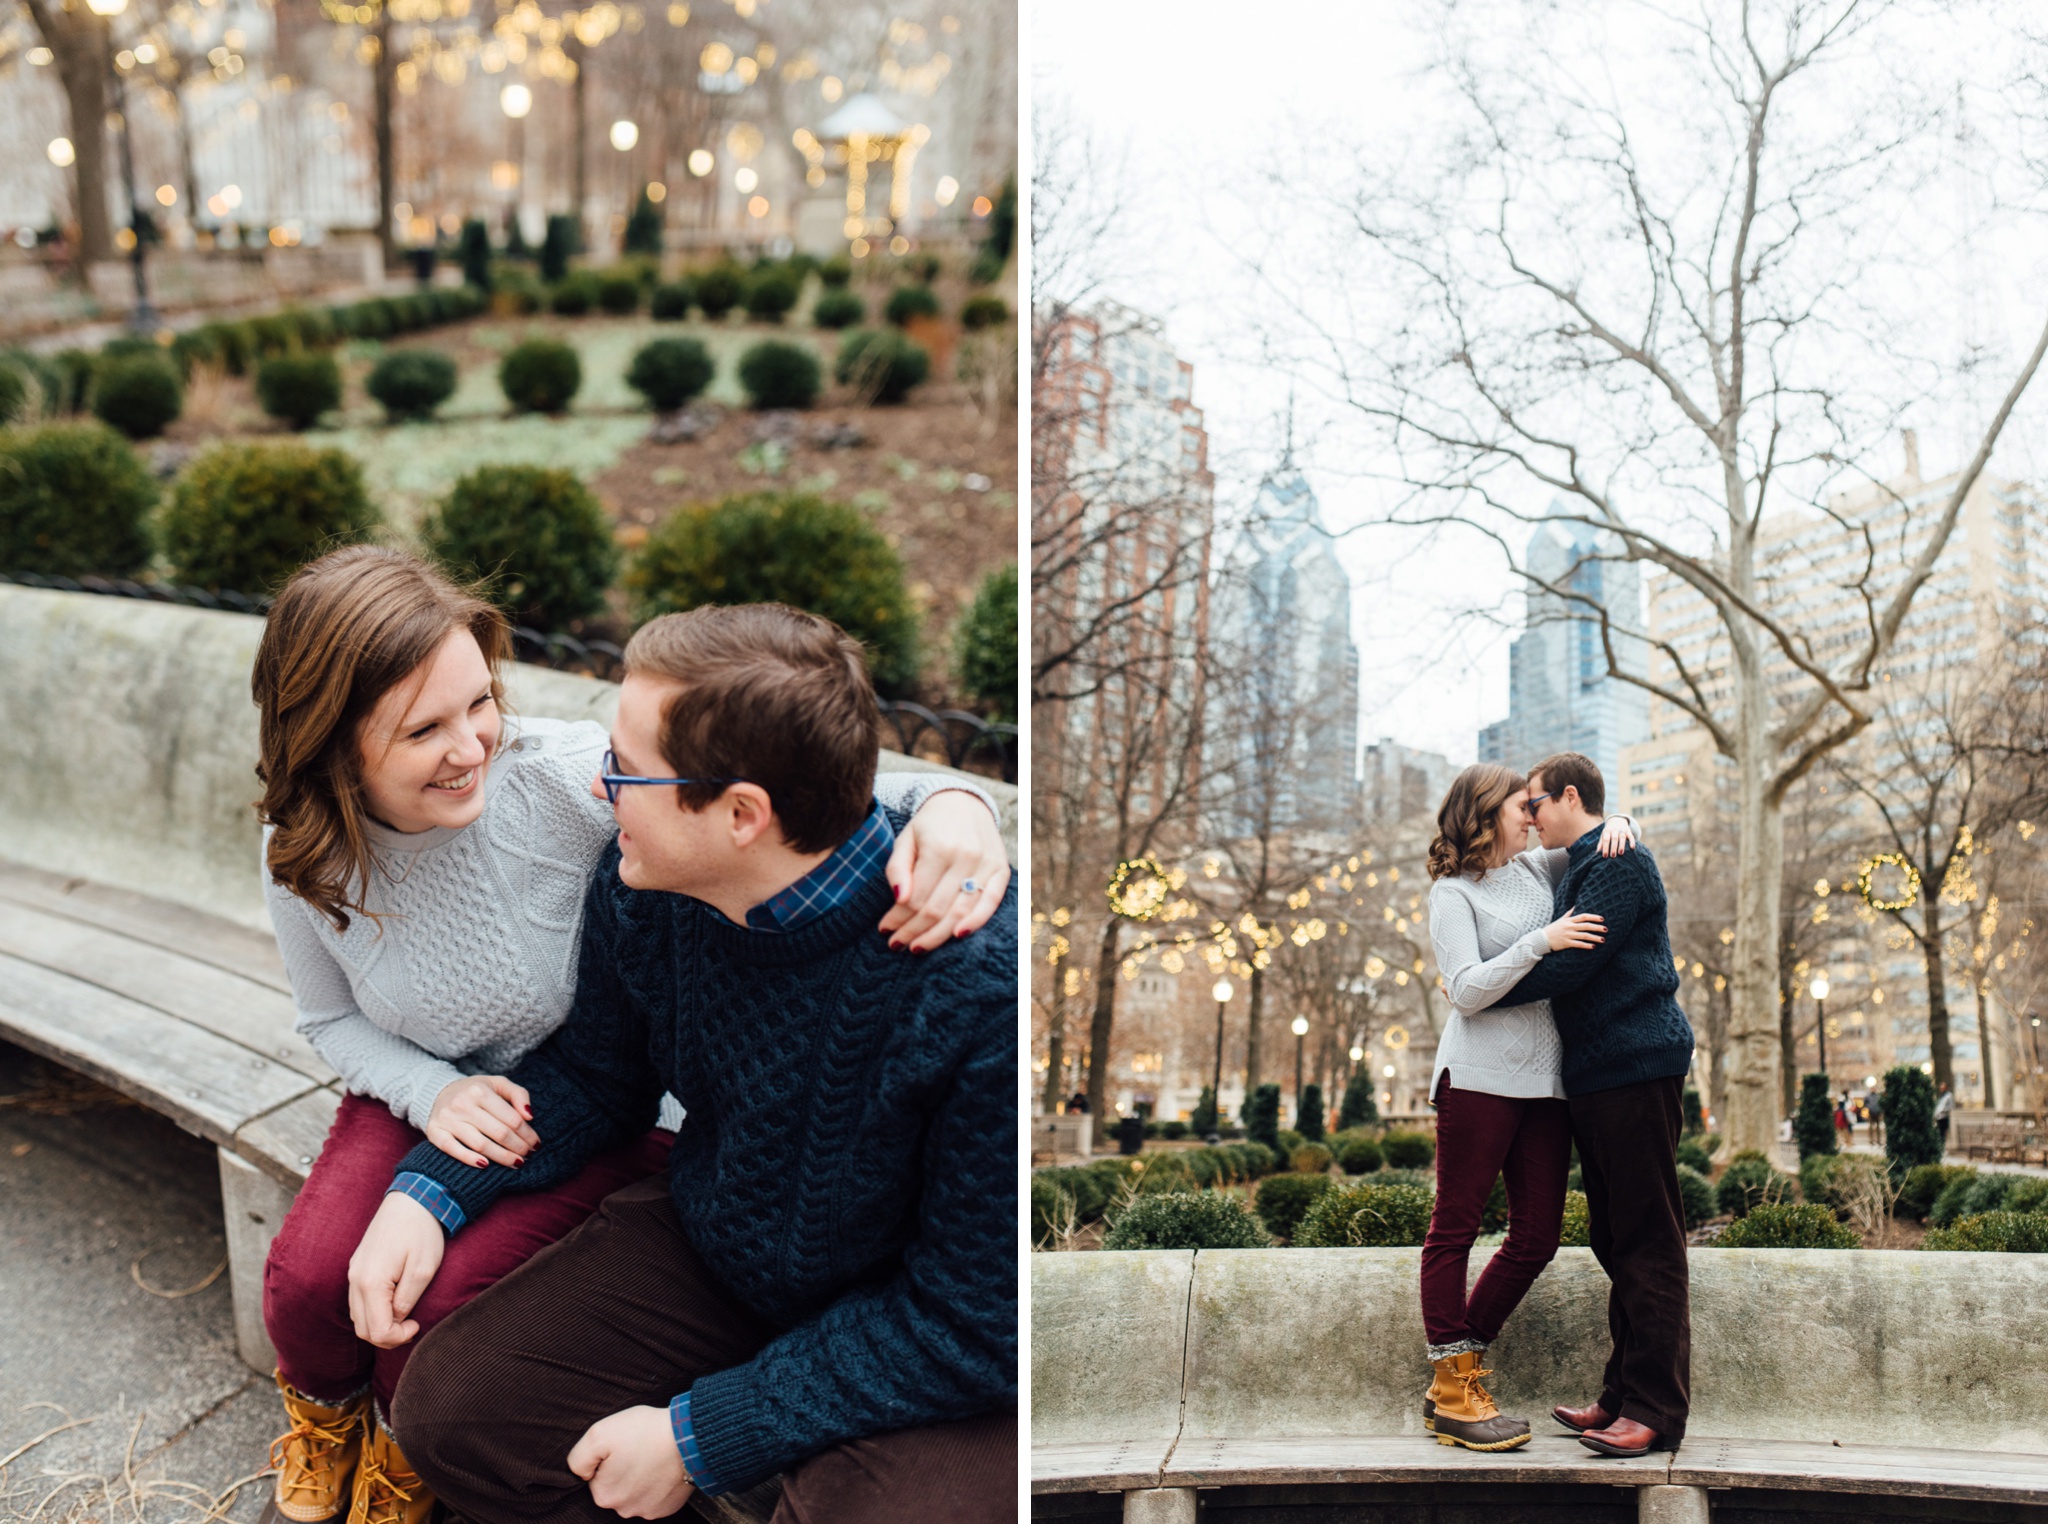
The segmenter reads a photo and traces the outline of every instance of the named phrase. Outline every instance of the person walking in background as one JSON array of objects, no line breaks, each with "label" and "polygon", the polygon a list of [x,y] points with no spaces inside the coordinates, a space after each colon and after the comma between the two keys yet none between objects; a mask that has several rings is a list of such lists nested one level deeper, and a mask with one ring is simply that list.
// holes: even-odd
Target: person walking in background
[{"label": "person walking in background", "polygon": [[1883,1104],[1881,1094],[1873,1089],[1866,1099],[1866,1108],[1869,1125],[1868,1141],[1873,1145],[1881,1147],[1883,1143]]},{"label": "person walking in background", "polygon": [[1834,1125],[1840,1136],[1840,1146],[1845,1149],[1853,1146],[1853,1125],[1849,1092],[1845,1089],[1837,1101],[1834,1111]]},{"label": "person walking in background", "polygon": [[1939,1135],[1944,1156],[1947,1150],[1951,1116],[1954,1108],[1954,1097],[1947,1082],[1942,1082],[1939,1086],[1934,1108],[1934,1122]]},{"label": "person walking in background", "polygon": [[1548,955],[1494,1003],[1504,1008],[1549,999],[1562,1050],[1561,1073],[1588,1201],[1590,1245],[1611,1282],[1609,1322],[1613,1345],[1597,1403],[1586,1408],[1557,1407],[1552,1414],[1598,1453],[1627,1457],[1678,1446],[1689,1415],[1690,1327],[1686,1234],[1675,1152],[1682,1125],[1682,1084],[1694,1058],[1694,1033],[1674,997],[1679,983],[1669,942],[1665,891],[1653,855],[1643,847],[1613,858],[1600,853],[1605,781],[1590,758],[1565,752],[1540,763],[1529,775],[1529,813],[1546,847],[1568,849],[1568,865],[1555,884],[1553,910],[1600,916],[1605,940]]},{"label": "person walking in background", "polygon": [[[1602,935],[1598,916],[1553,913],[1553,881],[1569,867],[1566,851],[1523,850],[1529,833],[1527,781],[1506,767],[1482,763],[1466,768],[1452,784],[1437,813],[1438,832],[1429,849],[1431,937],[1451,1012],[1436,1058],[1429,1097],[1437,1110],[1437,1193],[1421,1259],[1421,1301],[1433,1381],[1424,1401],[1424,1424],[1442,1444],[1492,1452],[1517,1448],[1531,1438],[1528,1421],[1501,1413],[1480,1382],[1485,1351],[1558,1247],[1570,1154],[1570,1122],[1561,1075],[1561,1048],[1547,1003],[1500,1007],[1492,1003],[1540,960],[1563,949],[1597,947]],[[1467,1264],[1495,1179],[1505,1180],[1510,1223],[1508,1236],[1467,1297]],[[1600,843],[1603,853],[1626,852],[1635,842],[1631,821],[1610,820]]]}]

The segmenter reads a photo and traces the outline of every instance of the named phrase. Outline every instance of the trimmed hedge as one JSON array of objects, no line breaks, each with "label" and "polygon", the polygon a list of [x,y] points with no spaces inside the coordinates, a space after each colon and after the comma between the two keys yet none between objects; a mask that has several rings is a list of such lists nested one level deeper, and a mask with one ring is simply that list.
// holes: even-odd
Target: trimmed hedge
[{"label": "trimmed hedge", "polygon": [[753,276],[747,284],[744,302],[746,312],[751,317],[765,322],[778,323],[795,307],[801,291],[801,282],[784,269],[772,269]]},{"label": "trimmed hedge", "polygon": [[1759,1203],[1721,1233],[1714,1241],[1714,1247],[1774,1249],[1854,1249],[1861,1246],[1856,1233],[1837,1221],[1831,1209],[1814,1203],[1782,1204]]},{"label": "trimmed hedge", "polygon": [[1253,1205],[1260,1220],[1271,1234],[1280,1238],[1291,1238],[1307,1212],[1336,1182],[1324,1174],[1291,1173],[1271,1176],[1259,1184]]},{"label": "trimmed hedge", "polygon": [[693,291],[687,280],[656,285],[650,299],[650,316],[659,321],[678,321],[686,318],[693,301]]},{"label": "trimmed hedge", "polygon": [[601,611],[619,564],[612,526],[595,498],[570,471],[519,465],[483,466],[461,477],[426,517],[420,532],[428,551],[464,580],[488,580],[490,598],[516,622],[552,632]]},{"label": "trimmed hedge", "polygon": [[2035,1212],[1994,1211],[1963,1218],[1952,1227],[1930,1230],[1923,1243],[1923,1250],[1954,1251],[2048,1253],[2048,1214]]},{"label": "trimmed hedge", "polygon": [[153,549],[149,520],[159,498],[158,484],[129,443],[115,431],[95,422],[54,424],[0,431],[0,571],[72,577],[91,575],[130,577],[148,565]]},{"label": "trimmed hedge", "polygon": [[1794,1122],[1794,1133],[1800,1157],[1834,1154],[1838,1146],[1833,1119],[1834,1105],[1830,1092],[1828,1075],[1815,1073],[1802,1076],[1801,1090]]},{"label": "trimmed hedge", "polygon": [[157,436],[182,413],[182,386],[174,363],[159,352],[118,356],[95,365],[92,376],[92,411],[98,418],[134,440]]},{"label": "trimmed hedge", "polygon": [[1388,1165],[1395,1168],[1424,1169],[1434,1161],[1435,1143],[1429,1134],[1417,1131],[1391,1129],[1382,1136],[1381,1146]]},{"label": "trimmed hedge", "polygon": [[316,422],[322,413],[342,405],[342,377],[331,353],[322,351],[288,354],[264,360],[258,368],[255,389],[264,412],[302,431]]},{"label": "trimmed hedge", "polygon": [[1019,631],[1018,568],[1013,561],[983,576],[955,634],[955,669],[962,689],[998,720],[1014,723],[1017,717]]},{"label": "trimmed hedge", "polygon": [[694,278],[695,301],[710,321],[719,321],[742,303],[746,293],[746,277],[736,266],[719,265],[704,271]]},{"label": "trimmed hedge", "polygon": [[888,298],[884,311],[886,321],[893,326],[902,327],[917,317],[937,317],[941,308],[934,293],[926,285],[912,284],[897,287]]},{"label": "trimmed hedge", "polygon": [[382,520],[365,491],[360,465],[341,449],[315,449],[295,441],[216,445],[194,460],[178,481],[162,516],[163,547],[176,581],[259,596],[276,588],[301,566],[338,546],[368,539]]},{"label": "trimmed hedge", "polygon": [[827,617],[866,647],[874,681],[886,693],[903,691],[917,676],[919,624],[898,553],[858,509],[805,494],[758,492],[680,509],[653,533],[625,573],[636,622],[704,605],[781,602]]},{"label": "trimmed hedge", "polygon": [[1949,1183],[1958,1176],[1976,1173],[1965,1165],[1924,1164],[1914,1167],[1907,1172],[1901,1185],[1896,1207],[1897,1214],[1919,1219],[1926,1218]]},{"label": "trimmed hedge", "polygon": [[866,319],[866,302],[857,294],[845,289],[827,289],[819,298],[812,310],[812,322],[819,328],[838,330],[856,326]]},{"label": "trimmed hedge", "polygon": [[457,367],[452,357],[437,351],[421,349],[397,349],[382,356],[365,381],[366,392],[383,407],[391,421],[430,418],[437,407],[455,393],[458,381]]},{"label": "trimmed hedge", "polygon": [[1890,1069],[1884,1078],[1882,1107],[1886,1153],[1894,1179],[1901,1179],[1917,1165],[1942,1163],[1943,1147],[1933,1119],[1934,1097],[1931,1079],[1917,1067],[1902,1065]]},{"label": "trimmed hedge", "polygon": [[597,303],[600,289],[597,279],[586,272],[573,272],[555,285],[549,294],[549,309],[558,316],[586,316]]},{"label": "trimmed hedge", "polygon": [[582,377],[580,360],[574,347],[558,340],[535,338],[520,343],[505,356],[499,367],[499,384],[515,411],[554,413],[566,410],[579,389]]},{"label": "trimmed hedge", "polygon": [[838,255],[824,261],[818,268],[820,280],[826,289],[843,289],[850,284],[852,273],[852,263],[846,255]]},{"label": "trimmed hedge", "polygon": [[739,360],[738,376],[754,407],[760,409],[809,408],[815,401],[822,387],[822,368],[816,354],[805,345],[779,341],[764,341],[749,348]]},{"label": "trimmed hedge", "polygon": [[892,329],[860,329],[848,334],[842,341],[834,363],[834,378],[879,404],[899,403],[930,374],[930,358],[924,349]]},{"label": "trimmed hedge", "polygon": [[1334,1154],[1326,1144],[1313,1141],[1304,1141],[1290,1151],[1289,1162],[1290,1169],[1296,1172],[1325,1175],[1334,1162]]},{"label": "trimmed hedge", "polygon": [[1717,1185],[1717,1198],[1721,1211],[1739,1219],[1761,1205],[1785,1203],[1796,1198],[1798,1188],[1793,1178],[1774,1169],[1762,1153],[1751,1149],[1736,1154]]},{"label": "trimmed hedge", "polygon": [[1377,1142],[1368,1138],[1356,1138],[1342,1142],[1337,1153],[1337,1162],[1346,1174],[1354,1176],[1374,1173],[1381,1169],[1384,1159],[1383,1153]]},{"label": "trimmed hedge", "polygon": [[661,338],[650,341],[636,352],[624,379],[657,411],[671,411],[683,406],[703,392],[715,376],[715,365],[705,345],[693,338]]},{"label": "trimmed hedge", "polygon": [[1232,1197],[1210,1192],[1178,1192],[1138,1198],[1117,1217],[1100,1246],[1106,1251],[1153,1249],[1214,1249],[1270,1247],[1270,1238],[1241,1203]]},{"label": "trimmed hedge", "polygon": [[960,315],[962,327],[970,333],[1004,325],[1010,320],[1010,310],[1002,298],[991,294],[979,294],[969,297],[963,304]]},{"label": "trimmed hedge", "polygon": [[1702,1175],[1710,1175],[1712,1166],[1710,1156],[1692,1137],[1682,1137],[1677,1146],[1676,1155],[1679,1164],[1694,1170]]},{"label": "trimmed hedge", "polygon": [[1297,1247],[1390,1246],[1421,1245],[1426,1234],[1433,1208],[1433,1192],[1423,1186],[1396,1184],[1339,1185],[1333,1182],[1304,1216],[1292,1240]]},{"label": "trimmed hedge", "polygon": [[1703,1173],[1682,1164],[1676,1170],[1685,1223],[1688,1229],[1695,1228],[1712,1219],[1719,1211],[1716,1189]]},{"label": "trimmed hedge", "polygon": [[640,303],[641,285],[637,272],[612,270],[604,273],[596,280],[596,297],[598,304],[608,315],[629,315],[637,312]]}]

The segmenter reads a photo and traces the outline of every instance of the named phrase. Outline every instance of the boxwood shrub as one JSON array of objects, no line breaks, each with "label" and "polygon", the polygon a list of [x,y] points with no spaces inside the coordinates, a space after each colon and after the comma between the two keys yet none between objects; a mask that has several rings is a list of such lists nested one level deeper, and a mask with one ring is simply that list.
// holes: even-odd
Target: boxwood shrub
[{"label": "boxwood shrub", "polygon": [[1690,1168],[1703,1175],[1711,1174],[1711,1156],[1690,1137],[1681,1138],[1677,1146],[1677,1159],[1679,1164]]},{"label": "boxwood shrub", "polygon": [[763,341],[752,346],[741,356],[737,374],[753,406],[760,409],[807,408],[814,403],[822,387],[822,369],[817,355],[806,345],[781,341]]},{"label": "boxwood shrub", "polygon": [[310,427],[323,413],[342,404],[341,374],[330,351],[287,353],[260,362],[254,387],[263,410],[298,431]]},{"label": "boxwood shrub", "polygon": [[1895,1214],[1918,1219],[1926,1218],[1949,1183],[1959,1175],[1975,1175],[1975,1171],[1964,1165],[1923,1164],[1912,1168],[1907,1172],[1901,1185],[1895,1208]]},{"label": "boxwood shrub", "polygon": [[1774,1169],[1762,1153],[1754,1150],[1743,1150],[1735,1155],[1717,1185],[1717,1200],[1721,1211],[1740,1219],[1760,1205],[1785,1203],[1797,1199],[1797,1183],[1792,1177]]},{"label": "boxwood shrub", "polygon": [[1928,1222],[1935,1228],[1951,1228],[1960,1218],[2004,1209],[2007,1197],[2021,1177],[1996,1172],[1980,1173],[1974,1170],[1967,1170],[1952,1176],[1928,1214]]},{"label": "boxwood shrub", "polygon": [[1913,1065],[1898,1065],[1888,1071],[1883,1081],[1883,1116],[1886,1154],[1894,1179],[1901,1179],[1916,1165],[1942,1163],[1943,1147],[1932,1116],[1935,1102],[1931,1078]]},{"label": "boxwood shrub", "polygon": [[824,261],[818,268],[819,278],[826,289],[843,289],[850,284],[852,273],[852,263],[846,255],[838,255]]},{"label": "boxwood shrub", "polygon": [[918,615],[906,588],[902,563],[895,549],[858,509],[802,493],[757,492],[679,509],[651,535],[627,570],[625,581],[632,598],[636,622],[704,605],[777,601],[821,615],[864,644],[876,685],[886,693],[900,692],[915,680],[918,668]]},{"label": "boxwood shrub", "polygon": [[961,689],[997,720],[1014,723],[1017,718],[1018,656],[1019,638],[1018,569],[1013,561],[983,576],[955,634],[955,667]]},{"label": "boxwood shrub", "polygon": [[550,310],[557,315],[570,316],[583,316],[590,312],[598,297],[598,283],[594,277],[585,272],[573,272],[554,286],[550,293],[549,302]]},{"label": "boxwood shrub", "polygon": [[99,362],[92,371],[92,412],[103,421],[134,440],[159,435],[182,411],[182,386],[174,363],[160,352],[119,356]]},{"label": "boxwood shrub", "polygon": [[1387,1164],[1392,1168],[1419,1169],[1428,1167],[1434,1160],[1435,1142],[1428,1133],[1399,1129],[1390,1129],[1382,1136],[1381,1145]]},{"label": "boxwood shrub", "polygon": [[800,280],[784,268],[772,268],[753,275],[748,281],[744,301],[745,310],[751,318],[778,324],[795,306],[801,291]]},{"label": "boxwood shrub", "polygon": [[598,303],[606,313],[614,315],[630,315],[638,310],[641,294],[641,285],[637,270],[610,270],[599,277],[596,283],[596,297]]},{"label": "boxwood shrub", "polygon": [[1334,1162],[1334,1154],[1326,1144],[1313,1141],[1305,1141],[1290,1151],[1289,1166],[1293,1172],[1325,1175]]},{"label": "boxwood shrub", "polygon": [[523,465],[491,465],[463,475],[425,517],[420,534],[429,552],[464,580],[484,580],[492,600],[517,622],[549,633],[600,611],[619,564],[612,527],[596,499],[570,471]]},{"label": "boxwood shrub", "polygon": [[1306,1213],[1336,1182],[1325,1174],[1288,1173],[1272,1175],[1259,1183],[1253,1207],[1269,1233],[1278,1238],[1292,1238]]},{"label": "boxwood shrub", "polygon": [[940,311],[939,301],[927,285],[916,284],[898,286],[890,295],[885,305],[884,314],[888,324],[903,327],[916,317],[936,317]]},{"label": "boxwood shrub", "polygon": [[1241,1203],[1231,1196],[1205,1191],[1141,1196],[1119,1214],[1101,1243],[1104,1251],[1155,1249],[1218,1249],[1270,1247],[1270,1238]]},{"label": "boxwood shrub", "polygon": [[1337,1152],[1337,1162],[1346,1174],[1354,1176],[1374,1173],[1382,1167],[1384,1156],[1379,1144],[1371,1138],[1352,1138],[1340,1142]]},{"label": "boxwood shrub", "polygon": [[555,413],[566,410],[579,388],[582,379],[580,360],[575,349],[563,341],[535,337],[522,342],[506,354],[499,367],[499,385],[515,411]]},{"label": "boxwood shrub", "polygon": [[838,330],[856,326],[866,319],[866,304],[858,294],[843,289],[829,289],[822,293],[812,309],[812,320],[818,328]]},{"label": "boxwood shrub", "polygon": [[2048,1253],[2048,1214],[2001,1210],[1965,1217],[1950,1227],[1930,1230],[1923,1243],[1924,1250],[1956,1251]]},{"label": "boxwood shrub", "polygon": [[924,349],[892,329],[859,329],[847,335],[842,342],[833,368],[836,379],[877,403],[892,404],[901,401],[930,375],[930,358]]},{"label": "boxwood shrub", "polygon": [[1010,310],[1001,297],[985,293],[971,296],[964,302],[960,314],[962,327],[970,333],[1004,325],[1010,320]]},{"label": "boxwood shrub", "polygon": [[743,301],[746,293],[746,275],[735,266],[722,264],[703,271],[694,278],[695,300],[707,318],[713,321],[721,320]]},{"label": "boxwood shrub", "polygon": [[458,380],[457,366],[450,356],[434,350],[411,348],[390,351],[379,360],[365,381],[366,392],[383,407],[391,420],[426,419],[456,391]]},{"label": "boxwood shrub", "polygon": [[1718,1214],[1719,1208],[1717,1195],[1713,1184],[1704,1174],[1682,1163],[1677,1170],[1678,1186],[1687,1229],[1700,1226]]},{"label": "boxwood shrub", "polygon": [[57,423],[0,431],[0,571],[71,577],[94,575],[128,577],[145,568],[153,551],[149,520],[160,494],[154,478],[124,437],[98,423]]},{"label": "boxwood shrub", "polygon": [[1854,1249],[1860,1247],[1860,1238],[1850,1229],[1838,1221],[1830,1208],[1813,1203],[1757,1204],[1714,1239],[1714,1246],[1723,1248],[1816,1249]]},{"label": "boxwood shrub", "polygon": [[1292,1239],[1296,1247],[1387,1246],[1421,1245],[1425,1237],[1433,1207],[1433,1192],[1418,1185],[1368,1183],[1355,1185],[1331,1183],[1303,1217]]},{"label": "boxwood shrub", "polygon": [[624,379],[658,412],[679,409],[703,392],[715,376],[715,365],[705,345],[693,338],[658,338],[641,347],[635,354]]},{"label": "boxwood shrub", "polygon": [[650,303],[651,317],[661,321],[678,321],[686,318],[693,301],[692,288],[686,280],[657,285],[652,292]]},{"label": "boxwood shrub", "polygon": [[162,517],[162,545],[176,581],[258,595],[271,592],[302,565],[337,546],[369,539],[382,520],[365,491],[361,468],[354,458],[339,449],[314,449],[297,441],[215,445],[193,461],[176,483]]},{"label": "boxwood shrub", "polygon": [[1590,1242],[1590,1216],[1588,1198],[1582,1190],[1568,1190],[1561,1222],[1560,1245],[1570,1247],[1588,1247]]}]

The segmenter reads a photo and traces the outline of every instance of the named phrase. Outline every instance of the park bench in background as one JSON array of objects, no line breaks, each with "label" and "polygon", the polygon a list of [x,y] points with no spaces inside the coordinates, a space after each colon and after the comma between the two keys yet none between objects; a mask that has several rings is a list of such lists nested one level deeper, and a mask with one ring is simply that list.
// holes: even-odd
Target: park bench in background
[{"label": "park bench in background", "polygon": [[[261,1270],[271,1239],[321,1145],[341,1098],[334,1075],[295,1031],[292,1000],[262,900],[255,798],[256,717],[248,682],[261,621],[251,616],[132,600],[0,585],[0,1037],[108,1085],[218,1146],[237,1345],[244,1361],[267,1375],[275,1361],[261,1321]],[[511,703],[518,713],[609,723],[618,689],[589,679],[524,666],[508,674]],[[701,1514],[739,1524],[768,1517],[777,1485],[739,1497],[698,1501]],[[1006,839],[1015,855],[1016,789],[976,778],[1003,806]],[[947,771],[884,752],[885,768]]]},{"label": "park bench in background", "polygon": [[1701,1249],[1693,1252],[1693,1419],[1679,1452],[1628,1460],[1598,1458],[1547,1417],[1552,1404],[1592,1400],[1606,1353],[1606,1281],[1586,1249],[1562,1250],[1489,1355],[1495,1397],[1534,1426],[1530,1445],[1493,1456],[1440,1446],[1420,1427],[1425,1376],[1414,1248],[1036,1254],[1032,1261],[1033,1518],[1190,1524],[1197,1518],[1277,1521],[1309,1509],[1392,1501],[1425,1484],[1437,1519],[1497,1517],[1510,1500],[1514,1519],[1706,1521],[1710,1492],[1785,1508],[1792,1493],[1870,1498],[1870,1508],[2001,1504],[1998,1519],[2029,1519],[2048,1498],[2048,1346],[2038,1336],[2038,1310],[2048,1299],[2048,1259],[2034,1255]]},{"label": "park bench in background", "polygon": [[1948,1152],[1970,1159],[1996,1163],[2048,1164],[2048,1143],[2038,1118],[2026,1113],[2004,1113],[1957,1111],[1952,1114]]}]

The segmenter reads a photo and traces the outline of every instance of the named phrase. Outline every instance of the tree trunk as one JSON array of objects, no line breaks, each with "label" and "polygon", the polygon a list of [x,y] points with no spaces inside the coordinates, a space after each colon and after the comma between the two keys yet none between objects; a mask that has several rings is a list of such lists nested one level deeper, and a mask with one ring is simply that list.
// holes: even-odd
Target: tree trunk
[{"label": "tree trunk", "polygon": [[378,183],[379,240],[384,268],[388,272],[398,264],[398,251],[393,221],[396,198],[393,126],[396,63],[391,44],[391,29],[388,0],[378,5],[373,36],[376,50],[373,66],[373,121]]},{"label": "tree trunk", "polygon": [[[1753,630],[1732,631],[1732,666],[1736,684],[1734,783],[1738,808],[1738,867],[1729,1035],[1731,1051],[1726,1132],[1732,1151],[1750,1148],[1768,1152],[1776,1140],[1782,1111],[1779,1102],[1781,1053],[1779,987],[1779,922],[1782,893],[1783,828],[1781,799],[1772,790],[1771,695]],[[1731,563],[1747,569],[1750,546],[1731,547]]]},{"label": "tree trunk", "polygon": [[1796,1045],[1796,984],[1787,969],[1781,981],[1778,994],[1779,1014],[1780,1088],[1782,1114],[1789,1115],[1796,1109],[1799,1085]]},{"label": "tree trunk", "polygon": [[1263,1001],[1263,971],[1254,965],[1248,981],[1248,1024],[1245,1091],[1247,1102],[1259,1083],[1260,1073],[1260,1031]]},{"label": "tree trunk", "polygon": [[178,119],[180,168],[185,200],[185,213],[188,223],[195,231],[201,204],[194,152],[193,133],[189,104],[185,95],[186,82],[181,78],[174,91]]},{"label": "tree trunk", "polygon": [[[573,141],[572,189],[574,213],[579,231],[579,242],[585,252],[594,247],[585,221],[588,190],[587,183],[587,93],[588,53],[581,41],[572,35],[565,39],[565,51],[576,66],[572,81]],[[1098,1006],[1104,997],[1104,992],[1098,992]],[[1091,1087],[1091,1107],[1095,1103]]]},{"label": "tree trunk", "polygon": [[112,225],[108,211],[105,146],[108,82],[112,67],[109,22],[82,7],[54,13],[44,0],[29,0],[28,8],[45,45],[51,49],[67,102],[71,138],[75,154],[73,172],[79,230],[76,275],[89,290],[89,265],[113,258]]},{"label": "tree trunk", "polygon": [[[1044,1108],[1047,1114],[1058,1114],[1064,1099],[1063,1072],[1064,1068],[1065,996],[1056,995],[1051,1016],[1048,1051],[1048,1066],[1043,1099]],[[1053,977],[1060,977],[1056,969]]]},{"label": "tree trunk", "polygon": [[1990,1000],[1987,993],[1987,981],[1980,973],[1973,972],[1972,984],[1975,1001],[1984,1103],[1986,1110],[1996,1111],[1998,1107],[1993,1054],[1993,1020]]},{"label": "tree trunk", "polygon": [[1099,1137],[1103,1125],[1119,960],[1118,953],[1121,923],[1113,914],[1105,920],[1098,956],[1096,976],[1096,999],[1091,1023],[1088,1062],[1087,1094],[1089,1109]]},{"label": "tree trunk", "polygon": [[1940,887],[1933,875],[1922,878],[1922,949],[1926,963],[1928,1003],[1928,1032],[1934,1082],[1937,1088],[1945,1083],[1954,1092],[1952,1049],[1942,944],[1945,931],[1941,918]]}]

